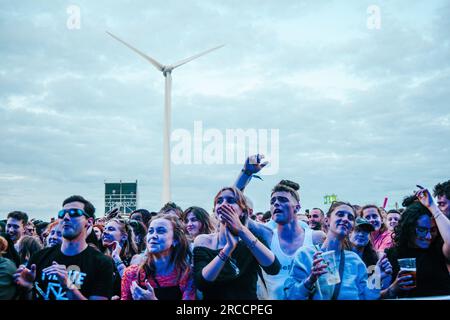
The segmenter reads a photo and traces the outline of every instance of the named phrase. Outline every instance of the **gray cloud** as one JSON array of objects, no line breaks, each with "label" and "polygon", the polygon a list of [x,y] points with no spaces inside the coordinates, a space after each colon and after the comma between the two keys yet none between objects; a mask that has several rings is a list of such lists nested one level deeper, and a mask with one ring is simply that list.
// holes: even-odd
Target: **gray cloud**
[{"label": "gray cloud", "polygon": [[[81,11],[81,30],[69,30],[66,26],[68,1],[4,1],[0,10],[0,56],[3,62],[0,68],[0,116],[2,120],[0,147],[0,209],[4,214],[13,209],[29,210],[30,215],[48,218],[57,211],[63,199],[74,192],[93,200],[101,214],[103,206],[103,181],[139,180],[140,205],[156,211],[160,205],[164,79],[150,64],[105,34],[107,29],[163,63],[171,63],[222,43],[226,47],[174,70],[172,127],[192,131],[194,121],[203,121],[204,128],[229,129],[239,128],[280,129],[280,172],[251,183],[247,191],[257,210],[268,210],[271,186],[283,178],[300,182],[303,207],[323,206],[323,195],[335,193],[342,199],[361,204],[372,202],[379,204],[388,195],[390,207],[412,191],[416,183],[430,186],[448,179],[450,153],[445,140],[450,130],[450,112],[446,104],[450,97],[449,20],[450,6],[443,1],[421,4],[381,1],[382,25],[381,30],[368,30],[366,25],[368,1],[339,2],[286,1],[282,4],[271,1],[152,1],[77,1]],[[232,184],[241,167],[236,165],[173,165],[173,199],[183,207],[198,204],[210,210],[214,195],[222,186]]]}]

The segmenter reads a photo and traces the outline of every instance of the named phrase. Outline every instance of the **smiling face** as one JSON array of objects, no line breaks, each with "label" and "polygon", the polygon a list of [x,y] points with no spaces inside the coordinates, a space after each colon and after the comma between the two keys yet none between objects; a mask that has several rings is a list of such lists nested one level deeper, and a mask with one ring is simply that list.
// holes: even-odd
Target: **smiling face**
[{"label": "smiling face", "polygon": [[382,225],[382,221],[377,209],[373,207],[369,207],[369,208],[364,209],[362,213],[363,218],[365,218],[370,223],[371,223],[375,230],[376,231],[380,230],[380,229]]},{"label": "smiling face", "polygon": [[200,232],[200,231],[202,228],[202,224],[197,218],[193,212],[192,211],[187,214],[185,222],[186,226],[186,229],[188,232],[191,238],[195,238]]},{"label": "smiling face", "polygon": [[350,240],[351,244],[355,247],[365,247],[369,242],[369,233],[368,231],[361,228],[356,228],[351,232],[350,236]]},{"label": "smiling face", "polygon": [[388,230],[393,232],[395,228],[398,224],[400,220],[401,216],[399,213],[388,213],[386,219],[385,224]]},{"label": "smiling face", "polygon": [[157,218],[159,219],[152,220],[149,227],[147,235],[147,251],[152,254],[166,255],[170,254],[171,250],[176,243],[174,243],[174,233],[173,226],[171,222],[167,220],[162,218]]},{"label": "smiling face", "polygon": [[46,241],[47,247],[52,247],[57,245],[61,243],[62,241],[62,235],[63,231],[62,222],[60,222],[54,226],[47,237]]},{"label": "smiling face", "polygon": [[355,219],[355,214],[353,208],[347,205],[343,204],[336,207],[331,213],[329,220],[329,231],[335,234],[338,238],[342,239],[349,235],[353,228]]},{"label": "smiling face", "polygon": [[15,243],[24,235],[25,235],[25,227],[23,221],[24,220],[18,220],[14,218],[8,218],[7,221],[6,228],[6,232],[9,236],[11,240]]},{"label": "smiling face", "polygon": [[120,243],[122,241],[123,235],[120,229],[120,224],[115,221],[112,221],[108,222],[104,229],[104,231],[102,237],[102,242],[105,247],[109,247],[110,246],[116,241]]},{"label": "smiling face", "polygon": [[271,210],[272,218],[276,223],[281,224],[286,224],[296,220],[297,218],[296,213],[300,208],[298,201],[288,192],[284,191],[277,191],[272,194],[270,203],[271,205]]},{"label": "smiling face", "polygon": [[438,233],[438,230],[435,222],[432,218],[427,215],[421,215],[418,220],[416,225],[415,232],[412,238],[413,246],[417,248],[424,249],[428,249],[433,241],[436,237]]}]

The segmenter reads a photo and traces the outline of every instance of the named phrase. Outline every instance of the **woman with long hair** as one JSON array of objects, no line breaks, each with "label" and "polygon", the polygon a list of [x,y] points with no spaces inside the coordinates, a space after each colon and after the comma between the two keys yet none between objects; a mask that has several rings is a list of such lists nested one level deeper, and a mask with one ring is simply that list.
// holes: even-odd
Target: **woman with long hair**
[{"label": "woman with long hair", "polygon": [[192,243],[197,236],[201,234],[209,234],[215,231],[213,222],[211,217],[208,212],[204,209],[196,206],[192,206],[183,211],[182,219],[186,225],[186,229],[188,233],[188,238]]},{"label": "woman with long hair", "polygon": [[137,220],[130,220],[129,223],[133,230],[135,237],[134,239],[139,253],[141,253],[145,251],[146,245],[145,238],[147,234],[147,229],[146,225],[142,222]]},{"label": "woman with long hair", "polygon": [[[387,298],[404,297],[416,297],[446,295],[450,295],[450,277],[447,267],[450,257],[450,221],[440,210],[427,189],[421,189],[414,196],[406,198],[402,204],[406,208],[398,225],[395,229],[395,246],[387,251],[387,255],[393,267],[393,275],[395,280],[388,289],[383,292],[383,296]],[[415,259],[415,273],[405,270],[400,270],[398,259],[411,258]]]},{"label": "woman with long hair", "polygon": [[374,231],[370,235],[370,240],[374,248],[377,252],[380,257],[386,249],[393,246],[393,232],[389,231],[384,223],[383,224],[384,219],[379,207],[375,205],[367,205],[361,208],[361,217],[365,219],[374,226]]},{"label": "woman with long hair", "polygon": [[151,219],[146,240],[147,247],[146,254],[146,258],[143,264],[139,265],[132,265],[126,269],[122,278],[122,289],[121,300],[195,300],[195,289],[193,283],[192,270],[190,266],[190,250],[183,223],[174,215],[160,214]]},{"label": "woman with long hair", "polygon": [[[369,289],[368,284],[368,279],[367,268],[357,253],[345,249],[346,240],[353,229],[355,223],[356,213],[351,204],[338,201],[332,203],[328,211],[327,216],[329,223],[329,228],[326,239],[321,247],[301,247],[296,253],[291,271],[290,276],[286,281],[284,287],[287,299],[294,300],[303,300],[307,299],[318,300],[355,300],[378,299],[380,296],[380,288]],[[332,282],[327,280],[327,277],[321,276],[331,271],[321,256],[326,253],[334,255],[335,266],[339,271],[339,281]],[[386,263],[386,257],[379,265],[387,266],[380,278],[384,279],[390,271]]]},{"label": "woman with long hair", "polygon": [[102,237],[102,244],[105,249],[105,254],[109,256],[113,259],[115,267],[113,277],[113,297],[114,295],[116,300],[121,295],[121,281],[125,268],[129,266],[133,256],[139,253],[134,238],[135,238],[133,230],[128,221],[121,218],[111,218],[105,226]]},{"label": "woman with long hair", "polygon": [[203,294],[205,300],[216,299],[240,299],[257,300],[256,288],[258,273],[260,266],[267,274],[277,274],[280,269],[280,263],[276,257],[263,242],[248,229],[247,225],[249,212],[244,196],[240,190],[234,187],[226,187],[219,191],[214,200],[214,212],[220,222],[217,232],[197,236],[194,242],[194,266],[195,282],[198,288]]}]

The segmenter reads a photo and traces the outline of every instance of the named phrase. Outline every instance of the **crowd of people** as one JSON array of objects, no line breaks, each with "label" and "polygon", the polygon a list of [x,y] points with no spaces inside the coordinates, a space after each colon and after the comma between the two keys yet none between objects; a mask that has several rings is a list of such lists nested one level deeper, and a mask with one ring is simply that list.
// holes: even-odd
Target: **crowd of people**
[{"label": "crowd of people", "polygon": [[370,204],[334,201],[328,209],[315,208],[302,212],[299,184],[289,180],[282,180],[274,186],[267,198],[270,211],[254,213],[253,202],[244,193],[253,176],[267,165],[260,154],[248,158],[234,184],[219,191],[213,200],[213,213],[195,205],[183,210],[171,201],[155,213],[141,208],[127,215],[116,209],[97,218],[94,206],[82,196],[70,196],[62,202],[61,210],[48,222],[30,219],[27,213],[20,211],[11,211],[0,224],[0,300],[251,300],[344,300],[391,299],[450,295],[450,180],[436,185],[433,190],[418,186],[413,194],[404,196],[403,208],[389,210]]}]

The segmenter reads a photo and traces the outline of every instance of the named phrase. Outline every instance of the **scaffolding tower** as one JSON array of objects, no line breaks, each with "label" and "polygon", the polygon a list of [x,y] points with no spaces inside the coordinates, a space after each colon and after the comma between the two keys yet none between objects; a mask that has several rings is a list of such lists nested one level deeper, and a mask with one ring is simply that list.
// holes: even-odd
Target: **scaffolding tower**
[{"label": "scaffolding tower", "polygon": [[120,182],[110,183],[105,181],[105,216],[110,212],[116,208],[118,208],[121,213],[128,214],[137,209],[138,204],[138,200],[137,185],[138,181],[132,182],[124,182],[123,183],[121,179]]}]

